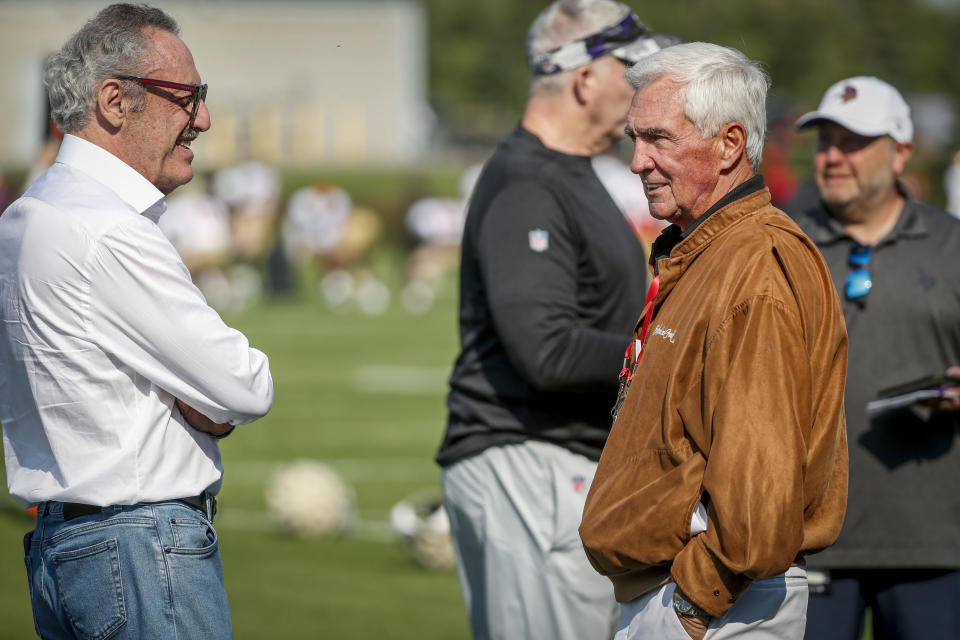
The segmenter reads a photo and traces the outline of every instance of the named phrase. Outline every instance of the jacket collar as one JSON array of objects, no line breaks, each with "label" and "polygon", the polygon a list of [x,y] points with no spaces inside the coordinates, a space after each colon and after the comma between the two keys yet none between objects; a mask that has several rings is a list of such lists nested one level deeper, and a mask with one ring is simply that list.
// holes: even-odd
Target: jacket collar
[{"label": "jacket collar", "polygon": [[655,270],[661,276],[658,303],[671,290],[681,275],[703,250],[728,230],[749,216],[770,205],[771,199],[769,189],[764,186],[758,190],[750,191],[747,195],[724,204],[720,200],[721,207],[703,218],[693,233],[685,238],[676,225],[670,225],[655,242],[651,254],[656,257]]},{"label": "jacket collar", "polygon": [[762,175],[757,174],[735,187],[713,205],[690,226],[682,232],[681,239],[688,237],[711,215],[729,204],[750,194],[763,189],[765,185]]},{"label": "jacket collar", "polygon": [[694,233],[696,229],[708,219],[713,213],[746,196],[761,190],[765,187],[762,175],[757,174],[734,188],[713,205],[690,226],[682,231],[675,225],[669,225],[654,243],[649,262],[655,267],[658,259],[669,256],[676,245]]}]

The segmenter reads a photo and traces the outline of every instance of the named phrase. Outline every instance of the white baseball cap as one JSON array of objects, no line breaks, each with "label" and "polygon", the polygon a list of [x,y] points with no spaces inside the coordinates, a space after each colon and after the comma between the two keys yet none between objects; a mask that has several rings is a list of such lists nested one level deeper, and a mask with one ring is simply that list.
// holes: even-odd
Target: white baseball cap
[{"label": "white baseball cap", "polygon": [[798,119],[795,125],[798,129],[814,125],[821,120],[832,121],[857,134],[870,137],[886,135],[901,143],[912,142],[913,126],[910,115],[910,109],[899,92],[891,85],[875,77],[859,76],[837,82],[826,91],[817,110],[805,114]]}]

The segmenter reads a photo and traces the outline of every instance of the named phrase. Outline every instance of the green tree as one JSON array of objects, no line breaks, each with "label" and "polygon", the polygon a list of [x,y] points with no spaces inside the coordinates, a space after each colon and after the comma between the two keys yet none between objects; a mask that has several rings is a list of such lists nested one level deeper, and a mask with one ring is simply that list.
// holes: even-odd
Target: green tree
[{"label": "green tree", "polygon": [[[676,0],[632,5],[644,22],[655,30],[676,34],[689,41],[705,40],[737,48],[765,65],[774,80],[774,95],[808,109],[814,107],[827,86],[841,77],[864,74],[882,76],[908,95],[941,91],[957,100],[960,96],[960,44],[960,3],[931,3],[897,0],[731,0],[721,3],[710,0]],[[527,93],[528,79],[524,45],[527,30],[534,17],[547,3],[510,0],[486,0],[481,3],[462,0],[425,0],[429,17],[431,98],[446,127],[463,137],[495,140],[520,116]]]}]

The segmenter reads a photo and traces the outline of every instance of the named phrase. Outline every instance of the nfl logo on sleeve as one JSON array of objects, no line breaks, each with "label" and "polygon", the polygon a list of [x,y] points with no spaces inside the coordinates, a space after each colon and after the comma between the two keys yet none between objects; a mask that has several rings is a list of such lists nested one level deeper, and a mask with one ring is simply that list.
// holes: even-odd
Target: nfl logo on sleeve
[{"label": "nfl logo on sleeve", "polygon": [[536,252],[541,253],[545,251],[549,248],[549,236],[547,231],[542,229],[535,229],[528,232],[529,248]]}]

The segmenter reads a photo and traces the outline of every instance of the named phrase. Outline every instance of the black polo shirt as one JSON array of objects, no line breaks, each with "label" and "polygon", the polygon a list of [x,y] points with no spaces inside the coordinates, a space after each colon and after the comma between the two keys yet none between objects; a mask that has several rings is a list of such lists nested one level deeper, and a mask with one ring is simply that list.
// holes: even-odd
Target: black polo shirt
[{"label": "black polo shirt", "polygon": [[436,459],[443,467],[488,448],[537,438],[597,460],[610,430],[620,368],[646,293],[648,271],[643,250],[624,217],[596,175],[588,157],[565,154],[548,148],[532,133],[518,126],[485,166],[474,193],[465,223],[460,276],[460,352],[450,379],[448,425]]},{"label": "black polo shirt", "polygon": [[868,268],[874,285],[862,302],[845,299],[844,282],[853,268],[848,263],[849,252],[856,243],[819,203],[801,211],[789,212],[822,251],[840,296],[849,335],[849,362],[845,399],[850,460],[849,500],[844,527],[835,546],[810,558],[810,566],[830,568],[868,568],[945,567],[960,568],[960,452],[958,414],[907,407],[868,416],[864,407],[880,390],[930,374],[941,373],[949,366],[960,364],[960,221],[924,203],[908,200],[893,230],[873,248]]}]

